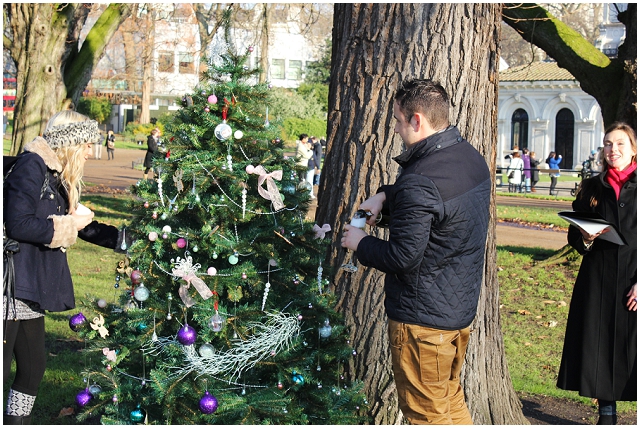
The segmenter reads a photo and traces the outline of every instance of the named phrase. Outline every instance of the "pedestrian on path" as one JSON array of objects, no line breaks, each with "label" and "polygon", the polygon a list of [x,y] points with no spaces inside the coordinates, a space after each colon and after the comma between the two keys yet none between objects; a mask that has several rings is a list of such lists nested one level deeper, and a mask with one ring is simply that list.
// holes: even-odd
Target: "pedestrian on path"
[{"label": "pedestrian on path", "polygon": [[115,136],[112,130],[109,130],[106,138],[105,145],[107,148],[108,160],[110,160],[114,159],[115,143]]}]

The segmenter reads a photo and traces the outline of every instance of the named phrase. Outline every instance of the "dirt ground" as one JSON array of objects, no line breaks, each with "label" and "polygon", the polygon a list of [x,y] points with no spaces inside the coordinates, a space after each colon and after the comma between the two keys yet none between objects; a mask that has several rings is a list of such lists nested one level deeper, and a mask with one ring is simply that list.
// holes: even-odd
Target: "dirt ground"
[{"label": "dirt ground", "polygon": [[[115,149],[114,160],[107,160],[106,150],[103,150],[102,159],[90,159],[85,166],[84,180],[88,187],[86,193],[125,193],[129,187],[143,177],[143,171],[132,167],[137,162],[141,162],[145,154],[145,149],[137,150]],[[523,395],[519,396],[523,406],[523,412],[530,424],[541,425],[588,425],[597,423],[597,408],[572,401],[541,396]],[[534,227],[513,223],[500,222],[497,226],[497,245],[505,245],[561,249],[566,243],[566,232],[555,228]],[[533,202],[519,198],[497,197],[498,204],[520,204],[524,203],[555,207],[559,210],[571,210],[570,202],[558,201],[541,201]],[[637,411],[623,415],[619,415],[618,424],[625,425],[638,425]]]}]

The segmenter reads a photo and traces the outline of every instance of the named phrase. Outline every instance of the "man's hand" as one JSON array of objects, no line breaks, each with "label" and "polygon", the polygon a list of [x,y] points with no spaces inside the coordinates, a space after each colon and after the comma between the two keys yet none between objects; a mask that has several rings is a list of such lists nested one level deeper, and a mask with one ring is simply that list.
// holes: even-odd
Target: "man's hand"
[{"label": "man's hand", "polygon": [[347,224],[344,227],[345,231],[344,231],[341,239],[341,243],[342,247],[347,248],[356,252],[359,242],[368,234],[361,229]]},{"label": "man's hand", "polygon": [[367,220],[367,224],[374,226],[376,225],[376,220],[381,211],[386,200],[386,195],[383,191],[379,193],[364,201],[358,208],[373,213]]}]

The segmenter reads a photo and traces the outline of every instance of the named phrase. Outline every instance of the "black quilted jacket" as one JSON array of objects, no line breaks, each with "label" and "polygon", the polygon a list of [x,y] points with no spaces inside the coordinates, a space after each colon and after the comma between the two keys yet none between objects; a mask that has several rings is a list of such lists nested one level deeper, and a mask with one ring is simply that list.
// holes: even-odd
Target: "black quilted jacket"
[{"label": "black quilted jacket", "polygon": [[386,195],[385,208],[390,216],[389,237],[387,241],[371,236],[363,238],[356,249],[359,262],[385,272],[385,308],[389,318],[400,322],[447,330],[466,328],[475,316],[483,276],[486,238],[488,229],[491,177],[485,160],[461,135],[455,126],[419,142],[395,159],[403,169],[395,184],[381,189]]}]

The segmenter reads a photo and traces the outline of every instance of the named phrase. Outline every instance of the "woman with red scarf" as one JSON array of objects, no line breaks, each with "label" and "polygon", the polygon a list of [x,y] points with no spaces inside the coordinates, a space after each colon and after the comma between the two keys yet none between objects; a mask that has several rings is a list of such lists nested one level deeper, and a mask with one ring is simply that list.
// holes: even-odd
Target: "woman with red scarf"
[{"label": "woman with red scarf", "polygon": [[617,121],[606,129],[604,140],[604,148],[601,152],[603,159],[603,173],[583,181],[573,204],[574,211],[598,213],[609,222],[615,225],[627,244],[619,245],[597,237],[608,230],[593,235],[574,226],[569,226],[568,243],[584,256],[575,285],[571,302],[557,386],[562,389],[578,391],[580,395],[597,399],[599,404],[599,424],[616,424],[616,401],[637,401],[637,236],[636,232],[637,220],[636,160],[637,156],[636,134],[630,126]]}]

